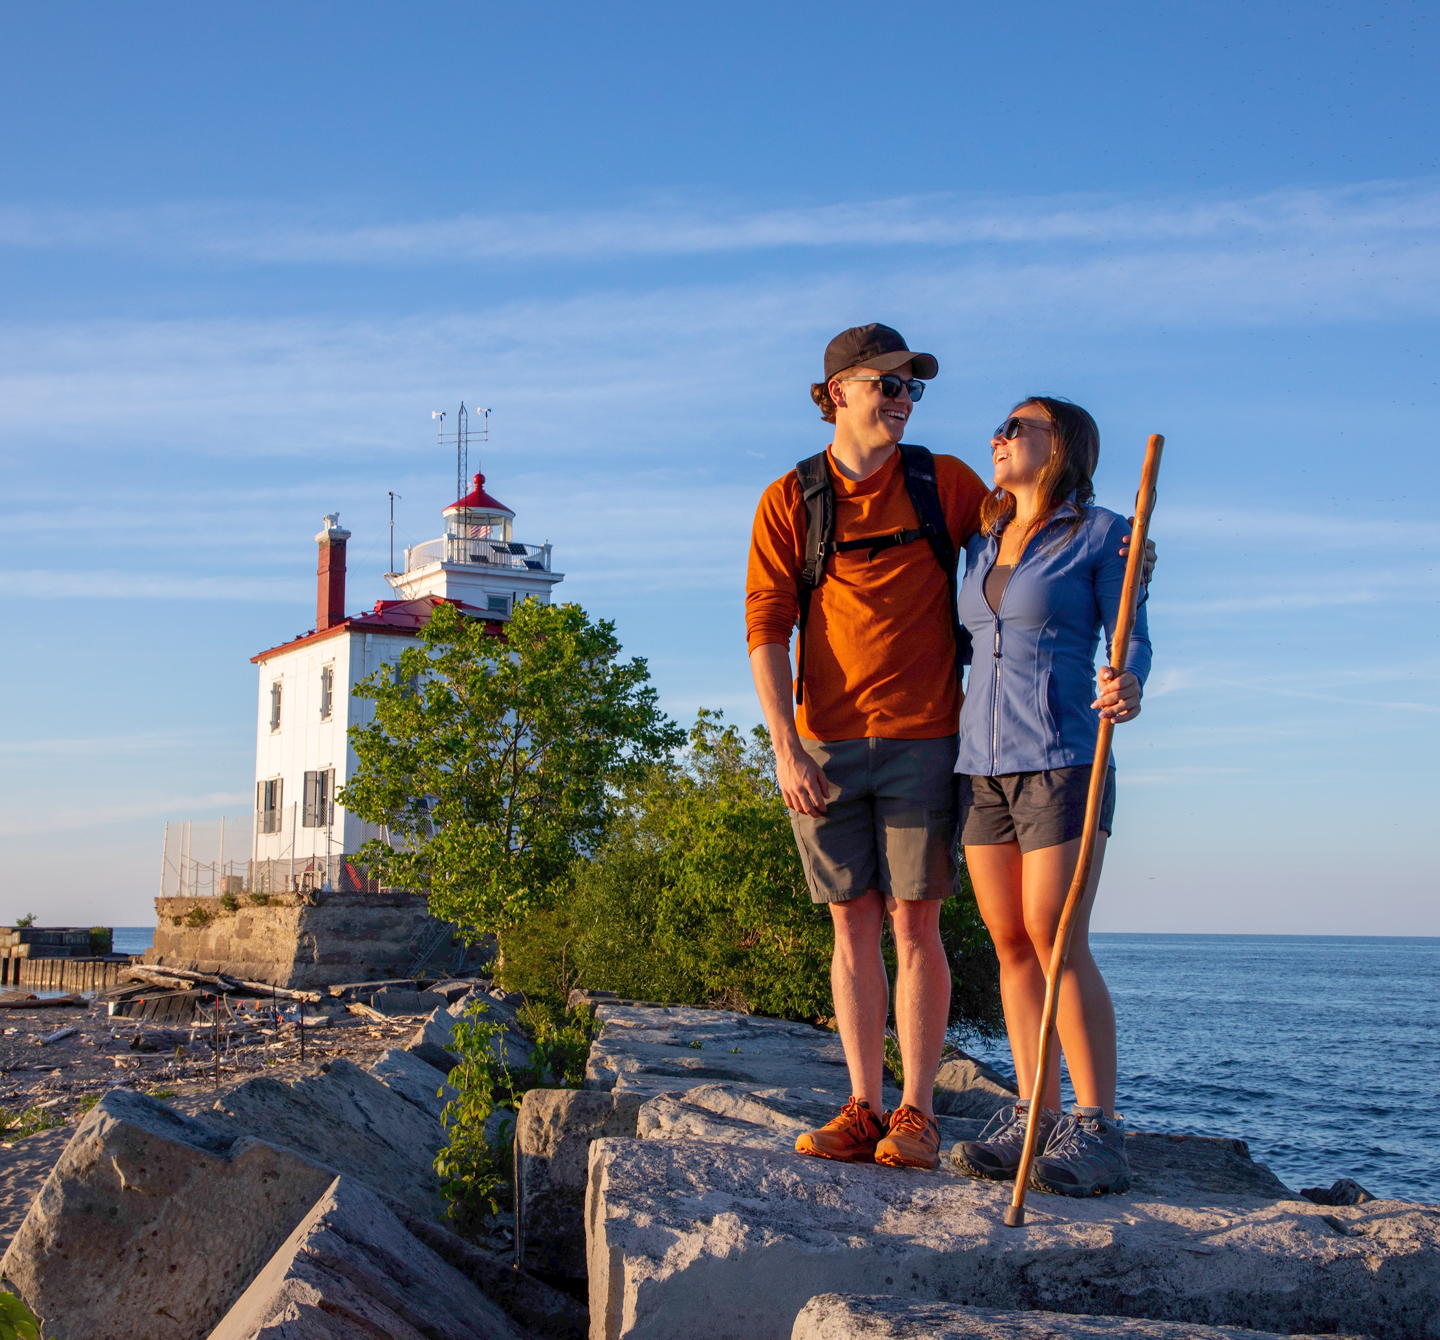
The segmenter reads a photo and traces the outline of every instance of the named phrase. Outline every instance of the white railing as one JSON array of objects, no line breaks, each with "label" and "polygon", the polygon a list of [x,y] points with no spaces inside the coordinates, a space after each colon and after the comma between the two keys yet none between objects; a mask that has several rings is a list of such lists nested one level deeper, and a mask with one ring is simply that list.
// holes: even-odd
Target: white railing
[{"label": "white railing", "polygon": [[486,538],[477,539],[451,535],[406,548],[404,572],[409,573],[438,562],[473,564],[494,568],[526,571],[550,571],[552,545],[535,545]]}]

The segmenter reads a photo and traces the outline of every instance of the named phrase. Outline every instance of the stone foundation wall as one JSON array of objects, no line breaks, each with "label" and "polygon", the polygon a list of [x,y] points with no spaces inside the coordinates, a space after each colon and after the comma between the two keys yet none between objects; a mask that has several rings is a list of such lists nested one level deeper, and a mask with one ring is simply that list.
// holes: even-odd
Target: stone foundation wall
[{"label": "stone foundation wall", "polygon": [[[226,974],[287,987],[308,989],[347,982],[392,978],[407,974],[419,949],[428,944],[441,924],[429,914],[425,896],[405,893],[315,893],[273,895],[262,905],[242,895],[233,911],[215,897],[156,898],[157,926],[153,947],[143,958],[147,964]],[[433,953],[437,965],[453,961],[459,949],[445,938]],[[207,919],[203,925],[190,925],[191,913],[199,907]]]}]

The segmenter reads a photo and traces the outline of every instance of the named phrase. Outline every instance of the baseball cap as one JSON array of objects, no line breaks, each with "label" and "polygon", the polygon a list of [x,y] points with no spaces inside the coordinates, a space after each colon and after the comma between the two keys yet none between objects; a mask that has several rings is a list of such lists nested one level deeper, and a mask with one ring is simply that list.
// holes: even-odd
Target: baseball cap
[{"label": "baseball cap", "polygon": [[909,351],[903,336],[893,328],[878,322],[846,329],[831,340],[826,348],[824,359],[824,379],[826,383],[839,372],[857,366],[872,367],[884,373],[910,362],[916,379],[927,380],[936,378],[939,364],[933,355]]}]

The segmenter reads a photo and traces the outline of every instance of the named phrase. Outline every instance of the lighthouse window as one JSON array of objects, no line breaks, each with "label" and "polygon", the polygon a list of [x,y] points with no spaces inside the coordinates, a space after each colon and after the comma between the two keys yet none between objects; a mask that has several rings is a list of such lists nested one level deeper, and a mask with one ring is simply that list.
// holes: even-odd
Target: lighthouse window
[{"label": "lighthouse window", "polygon": [[280,681],[272,682],[271,692],[270,729],[275,732],[280,728],[281,720],[282,686]]},{"label": "lighthouse window", "polygon": [[487,598],[487,608],[489,612],[495,612],[504,614],[509,612],[509,599],[502,595],[489,595]]},{"label": "lighthouse window", "polygon": [[281,820],[282,780],[277,778],[257,783],[257,809],[261,822],[260,826],[263,833],[280,832]]},{"label": "lighthouse window", "polygon": [[307,771],[304,776],[304,794],[302,826],[311,828],[327,827],[333,820],[333,769],[314,771]]},{"label": "lighthouse window", "polygon": [[330,718],[332,714],[334,670],[332,665],[322,667],[320,678],[320,716],[322,720]]}]

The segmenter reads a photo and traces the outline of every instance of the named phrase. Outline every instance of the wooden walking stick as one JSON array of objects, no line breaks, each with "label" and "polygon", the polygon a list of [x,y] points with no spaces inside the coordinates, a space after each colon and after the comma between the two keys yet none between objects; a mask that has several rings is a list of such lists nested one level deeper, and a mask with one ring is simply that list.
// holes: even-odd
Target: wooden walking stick
[{"label": "wooden walking stick", "polygon": [[[1083,899],[1091,872],[1114,727],[1113,718],[1100,719],[1087,796],[1085,826],[1075,869],[1057,929],[1046,983],[1038,1062],[1028,1110],[1026,1132],[1012,1198],[1003,1220],[1008,1227],[1024,1226],[1027,1182],[1036,1151],[1042,1097],[1054,1040],[1059,987],[1072,936],[1075,916]],[[1164,437],[1153,433],[1148,439],[1117,620],[1111,643],[1110,665],[1117,675],[1124,671],[1139,596],[1148,528],[1156,497],[1156,487]]]}]

